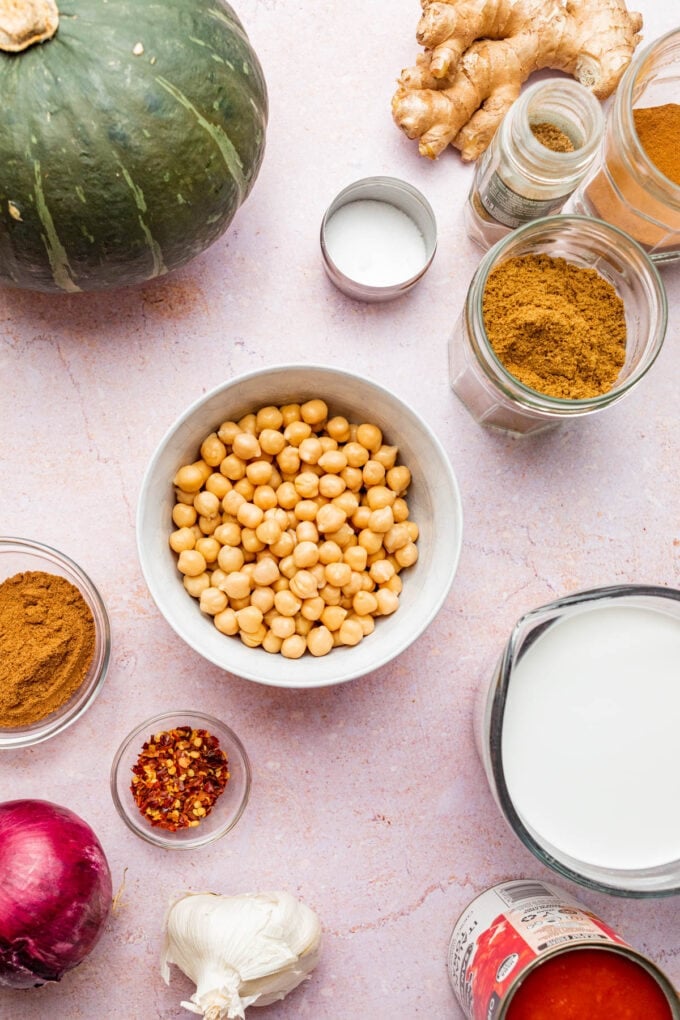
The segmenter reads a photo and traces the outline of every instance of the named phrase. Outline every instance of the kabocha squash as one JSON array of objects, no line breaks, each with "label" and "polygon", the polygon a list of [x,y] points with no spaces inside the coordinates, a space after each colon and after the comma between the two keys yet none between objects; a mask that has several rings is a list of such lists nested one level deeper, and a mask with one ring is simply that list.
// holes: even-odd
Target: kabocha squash
[{"label": "kabocha squash", "polygon": [[98,290],[139,283],[184,265],[221,236],[254,184],[263,157],[267,116],[267,91],[261,67],[235,11],[223,0],[67,0],[59,13],[52,0],[0,0],[0,284],[55,293]]}]

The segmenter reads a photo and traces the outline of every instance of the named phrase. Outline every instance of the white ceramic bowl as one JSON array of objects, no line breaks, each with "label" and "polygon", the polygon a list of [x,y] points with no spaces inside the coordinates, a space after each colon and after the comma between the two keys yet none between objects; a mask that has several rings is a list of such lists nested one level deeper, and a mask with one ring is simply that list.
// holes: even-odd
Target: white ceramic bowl
[{"label": "white ceramic bowl", "polygon": [[[429,427],[409,406],[382,385],[346,371],[320,365],[285,365],[270,367],[231,379],[198,399],[175,422],[162,439],[146,471],[140,493],[137,516],[137,542],[142,571],[154,601],[174,631],[197,652],[220,668],[250,680],[281,687],[310,688],[342,683],[380,668],[401,653],[425,630],[440,609],[450,589],[458,564],[462,539],[462,511],[458,486],[446,453]],[[410,516],[419,526],[418,561],[402,572],[403,588],[396,613],[376,619],[375,630],[354,647],[336,647],[323,657],[307,655],[295,660],[244,645],[239,639],[219,633],[211,618],[201,612],[198,601],[186,593],[167,539],[174,528],[171,518],[174,496],[172,480],[180,465],[197,460],[201,441],[225,420],[236,420],[262,407],[307,401],[318,396],[327,402],[330,416],[343,415],[352,423],[372,422],[381,428],[386,443],[399,446],[399,461],[410,468],[413,480],[407,496]]]}]

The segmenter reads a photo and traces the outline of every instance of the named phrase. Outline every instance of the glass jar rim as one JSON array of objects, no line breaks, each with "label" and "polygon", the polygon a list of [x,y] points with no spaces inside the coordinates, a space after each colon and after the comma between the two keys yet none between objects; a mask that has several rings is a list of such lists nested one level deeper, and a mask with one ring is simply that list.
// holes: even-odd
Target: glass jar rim
[{"label": "glass jar rim", "polygon": [[[667,300],[665,288],[657,269],[642,248],[629,234],[600,219],[574,214],[557,214],[529,222],[511,232],[487,251],[479,264],[469,287],[465,305],[465,313],[468,323],[468,333],[480,365],[489,380],[522,408],[548,415],[579,416],[605,407],[617,400],[630,390],[649,369],[661,350],[667,326]],[[560,229],[573,224],[577,225],[587,233],[595,233],[616,241],[617,253],[624,258],[625,249],[639,261],[644,270],[639,276],[644,278],[649,290],[653,292],[658,312],[658,323],[651,357],[641,369],[634,371],[624,383],[594,397],[582,398],[562,398],[543,393],[524,384],[505,367],[494,350],[484,327],[482,304],[485,287],[490,272],[502,262],[505,252],[523,241],[546,232],[547,237],[552,229]]]}]

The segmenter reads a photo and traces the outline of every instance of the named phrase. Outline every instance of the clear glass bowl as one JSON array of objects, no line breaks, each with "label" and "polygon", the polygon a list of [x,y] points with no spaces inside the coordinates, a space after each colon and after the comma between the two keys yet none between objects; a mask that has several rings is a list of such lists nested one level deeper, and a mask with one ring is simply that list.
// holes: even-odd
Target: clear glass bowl
[{"label": "clear glass bowl", "polygon": [[[667,302],[665,289],[657,270],[640,246],[624,232],[600,220],[574,215],[557,215],[534,221],[514,231],[489,250],[481,261],[473,277],[462,312],[449,342],[450,386],[478,423],[518,435],[536,433],[573,419],[593,414],[617,402],[642,380],[661,350],[667,326]],[[484,329],[482,303],[487,278],[495,267],[508,259],[529,254],[545,254],[597,272],[614,287],[623,302],[627,329],[626,358],[616,383],[610,390],[598,396],[584,399],[566,399],[550,396],[527,387],[507,371],[496,355]]]},{"label": "clear glass bowl", "polygon": [[[591,702],[577,713],[569,701],[553,700],[549,714],[542,699],[538,714],[548,722],[537,723],[533,716],[523,716],[530,736],[523,744],[532,763],[522,772],[524,796],[528,784],[541,791],[531,802],[533,821],[523,816],[511,796],[509,770],[503,759],[505,720],[517,670],[525,653],[551,628],[591,613],[590,642],[595,632],[600,643],[580,659],[581,643],[564,660],[569,670],[578,661],[589,676],[597,655],[601,664],[607,662],[612,638],[612,624],[604,624],[602,611],[628,612],[644,610],[661,620],[669,618],[680,627],[680,590],[654,586],[626,584],[578,592],[528,612],[517,621],[509,637],[491,682],[480,686],[474,711],[477,748],[495,801],[512,831],[540,862],[571,881],[596,891],[633,898],[660,897],[680,894],[680,859],[650,866],[626,867],[619,863],[578,859],[537,830],[538,824],[555,833],[555,818],[562,819],[565,790],[564,769],[547,814],[544,804],[537,806],[537,798],[555,774],[554,761],[575,764],[570,796],[573,804],[580,805],[583,793],[582,761],[591,762],[590,747],[616,747],[614,761],[621,762],[621,745],[616,745],[616,735],[640,764],[638,772],[647,779],[652,768],[660,769],[663,756],[672,757],[674,744],[654,724],[644,706],[658,705],[660,688],[650,682],[652,651],[662,647],[664,656],[672,655],[666,632],[659,640],[659,631],[645,632],[635,627],[620,629],[622,645],[627,639],[637,644],[647,662],[644,672],[637,664],[637,652],[631,651],[631,667],[639,679],[639,747],[627,738],[632,712],[631,680],[610,671],[610,687],[600,686]],[[592,772],[591,800],[596,799],[598,818],[591,835],[581,826],[576,843],[570,836],[570,846],[594,845],[602,859],[602,834],[607,832],[606,807],[609,801],[619,810],[624,773],[617,784]],[[653,797],[645,795],[637,775],[634,783],[627,780],[627,810],[634,812],[639,804],[649,805],[655,826],[661,820],[669,836],[667,846],[677,845],[672,820],[677,817],[677,804],[672,794],[661,810]],[[650,736],[658,730],[659,756],[652,764],[644,757]],[[552,653],[564,655],[564,646],[551,645]],[[620,845],[628,852],[628,843],[619,833]],[[583,820],[587,816],[579,807],[577,814]],[[625,652],[614,652],[617,663]],[[666,712],[664,703],[653,711]],[[551,668],[542,660],[544,673]],[[643,820],[636,825],[646,831]],[[567,805],[567,820],[573,810]]]},{"label": "clear glass bowl", "polygon": [[[138,725],[123,741],[114,758],[111,771],[111,790],[113,801],[122,819],[134,833],[148,842],[166,849],[192,849],[212,843],[221,838],[237,824],[248,802],[251,784],[251,768],[245,749],[236,734],[224,723],[213,716],[190,710],[177,710],[155,716]],[[227,756],[230,777],[224,790],[217,799],[210,813],[195,827],[179,829],[175,832],[152,826],[138,808],[131,791],[132,770],[146,741],[154,734],[182,726],[203,729],[218,738],[220,747]]]},{"label": "clear glass bowl", "polygon": [[78,565],[66,555],[46,545],[27,539],[12,537],[0,538],[0,582],[25,571],[38,571],[64,577],[79,590],[92,613],[95,624],[95,648],[91,665],[81,685],[62,706],[39,721],[21,727],[0,727],[0,749],[15,749],[35,745],[63,731],[81,717],[98,695],[105,680],[110,658],[110,625],[104,602],[92,581]]}]

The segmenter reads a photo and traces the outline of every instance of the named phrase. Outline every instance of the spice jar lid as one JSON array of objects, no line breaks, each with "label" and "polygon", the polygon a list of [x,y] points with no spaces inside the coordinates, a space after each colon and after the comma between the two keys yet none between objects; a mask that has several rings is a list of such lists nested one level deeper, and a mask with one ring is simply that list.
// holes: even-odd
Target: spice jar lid
[{"label": "spice jar lid", "polygon": [[[238,736],[224,722],[208,714],[191,710],[177,710],[152,717],[134,728],[122,742],[113,760],[110,779],[111,795],[118,813],[132,832],[148,842],[166,849],[192,849],[215,842],[228,832],[237,824],[248,802],[251,783],[251,771],[248,756]],[[222,792],[203,801],[202,794],[214,783],[214,755],[205,751],[208,738],[215,738],[214,751],[226,757],[228,777],[225,785],[221,776]],[[144,792],[132,792],[134,773],[143,777]],[[202,742],[185,748],[187,730]],[[162,734],[165,738],[158,741],[158,747],[166,752],[163,766],[154,744]],[[210,774],[209,785],[204,788],[196,773]],[[166,825],[174,819],[178,826],[174,831]],[[200,769],[192,768],[192,761],[199,761]],[[177,820],[168,813],[174,810],[178,812]],[[157,818],[151,809],[158,806]],[[178,759],[168,767],[167,760]]]},{"label": "spice jar lid", "polygon": [[327,275],[337,288],[350,297],[372,303],[392,300],[411,290],[425,274],[434,257],[437,244],[437,228],[434,212],[424,195],[409,183],[394,177],[374,176],[357,180],[342,190],[328,207],[321,224],[320,239],[323,262]]}]

